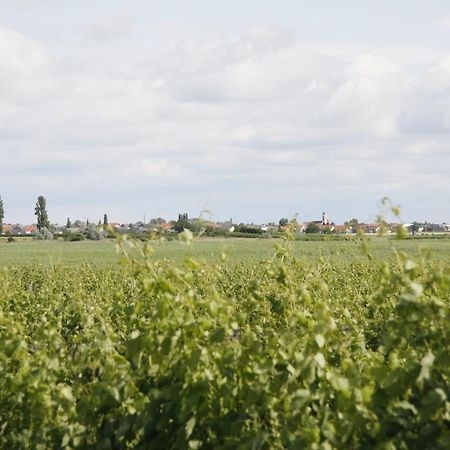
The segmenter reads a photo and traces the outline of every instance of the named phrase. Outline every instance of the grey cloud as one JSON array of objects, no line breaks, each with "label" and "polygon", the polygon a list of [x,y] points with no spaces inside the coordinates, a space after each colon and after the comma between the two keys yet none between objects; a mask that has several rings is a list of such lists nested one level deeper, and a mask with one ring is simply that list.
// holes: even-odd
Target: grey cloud
[{"label": "grey cloud", "polygon": [[404,132],[412,134],[426,134],[431,135],[450,132],[450,91],[437,94],[425,95],[418,94],[406,102],[403,113],[400,115],[399,122],[400,129]]},{"label": "grey cloud", "polygon": [[403,105],[399,120],[400,129],[405,133],[430,135],[450,132],[450,55],[445,55],[421,73],[416,76],[410,88],[409,94]]},{"label": "grey cloud", "polygon": [[84,35],[88,38],[97,41],[110,41],[130,35],[132,31],[135,22],[131,17],[127,11],[119,11],[111,15],[100,17],[89,24],[84,31]]}]

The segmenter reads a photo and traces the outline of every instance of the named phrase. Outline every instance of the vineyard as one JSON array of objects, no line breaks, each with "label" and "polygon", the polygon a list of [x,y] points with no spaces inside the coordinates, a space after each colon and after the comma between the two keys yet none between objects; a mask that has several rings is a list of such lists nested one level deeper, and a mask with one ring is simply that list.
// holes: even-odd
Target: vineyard
[{"label": "vineyard", "polygon": [[206,263],[191,257],[177,264],[155,258],[153,246],[123,239],[121,246],[126,259],[123,265],[16,265],[0,271],[0,449],[137,449],[158,448],[181,449],[363,449],[449,449],[450,433],[450,260],[432,260],[425,251],[414,257],[399,251],[388,261],[372,256],[369,250],[362,250],[359,260],[337,261],[326,259],[310,261],[293,257],[288,242],[275,247],[272,257],[257,261],[228,261],[226,255]]}]

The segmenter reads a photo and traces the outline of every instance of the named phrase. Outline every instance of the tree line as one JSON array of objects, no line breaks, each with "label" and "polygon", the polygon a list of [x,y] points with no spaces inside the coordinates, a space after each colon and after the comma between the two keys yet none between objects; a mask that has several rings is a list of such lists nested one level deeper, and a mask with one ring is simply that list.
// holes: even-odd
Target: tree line
[{"label": "tree line", "polygon": [[[35,214],[37,218],[37,227],[39,231],[40,231],[46,228],[49,229],[50,227],[50,222],[48,216],[47,208],[46,204],[46,200],[44,196],[40,195],[37,200],[35,207]],[[4,232],[3,231],[5,213],[3,200],[0,195],[0,233]]]},{"label": "tree line", "polygon": [[[34,210],[34,215],[36,216],[36,220],[38,232],[35,237],[38,239],[52,239],[54,230],[50,222],[47,207],[47,203],[46,199],[43,195],[39,195],[36,202]],[[63,237],[69,240],[81,240],[85,238],[93,240],[98,240],[103,238],[107,235],[106,231],[97,230],[94,224],[90,224],[87,221],[85,233],[72,233],[68,230]],[[3,233],[5,212],[3,200],[0,195],[0,234]],[[103,225],[106,229],[108,226],[108,219],[107,214],[104,214],[103,219]],[[66,225],[66,229],[70,229],[73,225],[68,217]]]}]

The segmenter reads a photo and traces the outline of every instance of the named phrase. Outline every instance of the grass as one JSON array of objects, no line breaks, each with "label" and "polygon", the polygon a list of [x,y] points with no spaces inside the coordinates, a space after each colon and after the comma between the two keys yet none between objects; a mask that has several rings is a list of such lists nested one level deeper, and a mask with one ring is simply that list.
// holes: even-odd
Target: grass
[{"label": "grass", "polygon": [[[40,264],[48,264],[53,265],[91,263],[95,265],[106,265],[118,263],[121,257],[116,248],[116,243],[111,240],[98,241],[66,242],[61,240],[49,241],[39,241],[28,239],[20,239],[12,243],[7,243],[5,239],[0,239],[0,266]],[[154,242],[156,258],[177,262],[189,257],[210,261],[218,260],[225,253],[231,262],[239,262],[245,260],[258,260],[270,258],[274,253],[275,245],[282,241],[274,239],[237,239],[204,238],[196,240],[190,247],[178,241],[160,242]],[[314,260],[324,259],[344,262],[364,258],[357,241],[294,241],[292,245],[293,254],[301,259]],[[423,248],[429,249],[433,259],[450,261],[450,240],[417,240],[391,241],[386,238],[372,237],[369,243],[373,255],[382,259],[390,259],[394,256],[393,247],[411,254],[417,254]]]}]

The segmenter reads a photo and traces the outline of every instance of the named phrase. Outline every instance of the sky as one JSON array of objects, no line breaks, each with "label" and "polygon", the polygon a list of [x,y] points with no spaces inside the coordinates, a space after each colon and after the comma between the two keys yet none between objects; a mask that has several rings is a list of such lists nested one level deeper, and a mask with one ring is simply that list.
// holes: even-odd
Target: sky
[{"label": "sky", "polygon": [[34,208],[38,195],[45,195],[51,221],[63,224],[67,218],[97,221],[107,212],[110,221],[131,222],[153,217],[176,218],[181,211],[194,218],[202,214],[215,220],[263,223],[296,216],[302,220],[319,220],[323,210],[336,224],[354,218],[368,223],[380,212],[380,199],[386,196],[401,207],[402,221],[450,222],[450,2],[446,0],[318,0],[313,2],[298,0],[164,0],[0,0],[0,194],[5,206],[5,223],[30,223],[35,221]]}]

